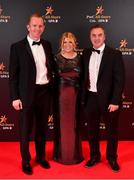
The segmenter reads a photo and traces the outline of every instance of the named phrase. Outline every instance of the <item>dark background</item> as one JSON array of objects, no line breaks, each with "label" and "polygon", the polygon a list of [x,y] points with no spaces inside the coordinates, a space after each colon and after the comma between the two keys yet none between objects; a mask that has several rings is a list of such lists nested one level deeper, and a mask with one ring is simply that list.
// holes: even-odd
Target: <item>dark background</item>
[{"label": "dark background", "polygon": [[[120,117],[119,126],[119,138],[122,140],[134,140],[134,110],[133,106],[134,96],[134,9],[134,1],[132,0],[72,0],[25,0],[22,1],[18,0],[0,0],[0,141],[13,141],[18,140],[19,135],[18,128],[19,114],[11,107],[11,103],[9,99],[8,80],[8,73],[9,53],[11,44],[22,39],[26,36],[27,32],[26,26],[28,17],[34,12],[38,12],[45,17],[46,21],[46,29],[43,38],[48,39],[52,44],[54,54],[58,51],[58,47],[59,39],[62,33],[66,31],[70,31],[74,33],[78,40],[78,44],[80,49],[90,46],[89,37],[89,27],[94,23],[98,22],[103,24],[106,29],[106,42],[108,45],[119,49],[121,40],[126,40],[128,44],[121,49],[125,65],[126,73],[126,84],[124,92],[124,100]],[[49,120],[48,125],[49,130],[48,139],[52,139],[53,135],[53,122]],[[100,125],[101,133],[102,138],[105,138],[105,124],[103,121]],[[86,124],[83,117],[83,125],[81,128],[83,137],[86,137],[84,133],[86,128]],[[46,8],[51,6],[54,11],[46,16]],[[103,8],[103,12],[96,16],[97,11],[96,9],[98,6]],[[3,64],[4,68],[1,68]],[[3,119],[5,120],[3,123]]]}]

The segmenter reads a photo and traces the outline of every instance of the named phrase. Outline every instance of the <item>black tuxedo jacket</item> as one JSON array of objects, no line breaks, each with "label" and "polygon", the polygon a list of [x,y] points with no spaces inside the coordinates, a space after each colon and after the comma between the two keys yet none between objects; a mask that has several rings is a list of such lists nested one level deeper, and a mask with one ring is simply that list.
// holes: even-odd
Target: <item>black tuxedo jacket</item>
[{"label": "black tuxedo jacket", "polygon": [[[105,46],[104,52],[102,58],[99,71],[97,83],[97,91],[99,98],[100,105],[102,109],[103,110],[107,109],[108,105],[110,104],[119,105],[121,102],[122,98],[122,94],[124,86],[124,66],[121,52],[117,50],[111,48],[107,46]],[[83,103],[85,103],[87,95],[87,90],[89,83],[90,85],[89,78],[89,65],[90,57],[92,52],[91,49],[85,49],[83,52],[83,54],[81,64],[81,79],[82,95],[82,99]]]},{"label": "black tuxedo jacket", "polygon": [[[35,63],[31,49],[27,40],[27,38],[23,39],[23,40],[11,45],[10,54],[9,73],[9,84],[11,100],[13,101],[14,100],[21,99],[23,105],[29,106],[32,103],[35,90],[36,74],[36,68]],[[51,82],[52,82],[53,74],[54,71],[53,58],[51,46],[49,42],[42,39],[41,38],[41,42],[43,46],[46,56],[46,64],[48,72],[48,74],[47,75],[50,81]]]}]

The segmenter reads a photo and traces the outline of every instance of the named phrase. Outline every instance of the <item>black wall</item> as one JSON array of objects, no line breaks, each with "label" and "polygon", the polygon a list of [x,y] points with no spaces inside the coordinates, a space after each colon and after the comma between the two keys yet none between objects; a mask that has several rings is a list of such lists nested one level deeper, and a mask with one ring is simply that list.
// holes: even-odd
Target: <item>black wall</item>
[{"label": "black wall", "polygon": [[[120,117],[119,126],[119,137],[124,140],[126,139],[130,140],[134,139],[134,110],[133,106],[134,96],[134,22],[134,0],[83,0],[72,0],[74,1],[66,0],[25,0],[21,1],[17,0],[0,0],[0,141],[9,141],[18,140],[19,135],[18,128],[19,114],[12,109],[11,104],[9,99],[8,84],[9,73],[8,72],[9,55],[10,45],[14,42],[18,41],[22,39],[26,36],[27,32],[26,27],[27,19],[31,14],[35,12],[39,12],[46,20],[46,29],[43,37],[51,42],[55,54],[58,50],[58,42],[61,34],[66,31],[70,31],[74,33],[77,37],[80,50],[90,45],[88,32],[89,28],[93,23],[97,22],[101,23],[105,26],[107,34],[107,38],[106,42],[108,45],[121,50],[123,55],[125,65],[126,73],[126,84],[124,92],[124,100],[122,108],[122,112]],[[50,119],[48,123],[49,131],[49,138],[51,139],[53,135],[53,123]],[[105,137],[105,123],[101,122],[100,126],[102,137]],[[82,133],[84,137],[84,135],[86,124],[83,119]],[[46,15],[47,12],[46,9],[52,7],[53,13]],[[122,40],[124,43],[120,44]]]}]

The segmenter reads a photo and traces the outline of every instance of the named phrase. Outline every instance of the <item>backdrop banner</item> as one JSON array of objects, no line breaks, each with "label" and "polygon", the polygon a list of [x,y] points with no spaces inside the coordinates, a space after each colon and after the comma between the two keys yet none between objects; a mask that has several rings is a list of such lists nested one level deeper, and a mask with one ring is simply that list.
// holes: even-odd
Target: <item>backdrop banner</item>
[{"label": "backdrop banner", "polygon": [[[58,53],[59,39],[62,33],[66,31],[71,31],[77,36],[79,50],[82,51],[82,49],[91,45],[89,39],[89,30],[90,26],[97,22],[103,24],[106,30],[106,42],[108,45],[120,50],[122,53],[125,65],[126,81],[123,97],[123,103],[119,123],[119,139],[124,140],[134,140],[134,110],[133,106],[134,96],[134,22],[134,9],[133,11],[134,4],[134,0],[114,0],[110,1],[106,0],[72,0],[74,1],[62,0],[25,0],[21,1],[17,0],[0,0],[0,141],[17,141],[19,137],[18,123],[19,119],[19,112],[17,112],[12,108],[9,96],[9,89],[8,85],[9,73],[8,69],[10,48],[11,44],[24,38],[27,34],[26,26],[28,17],[33,13],[37,12],[41,14],[46,22],[46,28],[43,37],[51,42],[54,54]],[[48,138],[49,140],[53,139],[54,127],[52,114],[48,120]],[[102,118],[100,125],[101,136],[103,140],[105,137],[105,123]],[[83,116],[83,122],[81,127],[82,137],[86,139],[85,129],[87,125]]]}]

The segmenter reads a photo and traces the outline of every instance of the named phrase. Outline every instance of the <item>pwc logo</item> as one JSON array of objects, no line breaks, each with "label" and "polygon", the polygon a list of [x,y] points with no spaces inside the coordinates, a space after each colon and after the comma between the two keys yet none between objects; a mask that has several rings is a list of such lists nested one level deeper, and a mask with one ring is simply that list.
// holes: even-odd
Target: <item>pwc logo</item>
[{"label": "pwc logo", "polygon": [[97,6],[92,14],[88,15],[86,15],[86,19],[91,23],[108,23],[111,18],[111,16],[109,15],[104,15],[104,9],[102,5],[97,5]]}]

